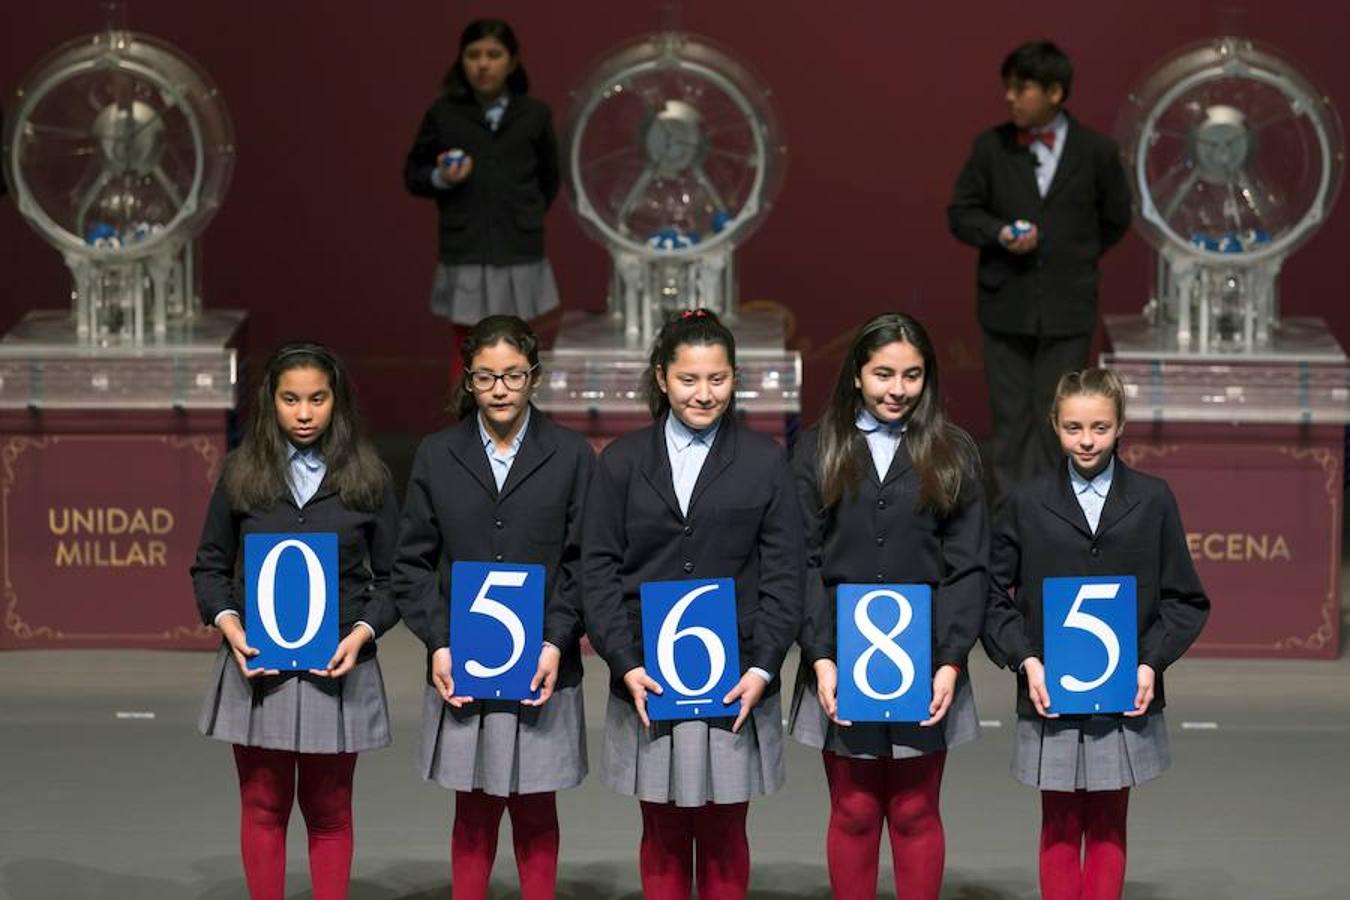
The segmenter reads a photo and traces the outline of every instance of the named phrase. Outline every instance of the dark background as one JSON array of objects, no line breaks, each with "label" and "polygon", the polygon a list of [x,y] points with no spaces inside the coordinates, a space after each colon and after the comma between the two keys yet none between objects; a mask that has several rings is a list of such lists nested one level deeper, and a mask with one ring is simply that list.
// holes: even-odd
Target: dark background
[{"label": "dark background", "polygon": [[[679,25],[732,49],[772,86],[789,149],[789,168],[776,208],[739,256],[742,297],[781,305],[793,314],[792,344],[806,361],[806,414],[817,413],[852,328],[882,308],[902,308],[925,320],[938,344],[952,414],[978,435],[989,429],[974,305],[974,252],[948,236],[943,209],[973,134],[1005,117],[998,67],[1007,50],[1025,39],[1048,36],[1069,52],[1077,68],[1070,109],[1088,124],[1111,132],[1129,89],[1155,62],[1182,44],[1237,30],[1281,51],[1345,108],[1350,99],[1350,13],[1337,2],[1104,4],[1049,0],[1033,3],[845,3],[688,0],[674,11]],[[613,47],[661,26],[665,4],[653,2],[199,2],[133,0],[127,9],[130,28],[160,36],[192,55],[211,73],[229,105],[237,136],[237,165],[225,205],[204,236],[205,303],[250,311],[248,349],[256,357],[284,338],[311,337],[332,344],[352,365],[367,417],[378,431],[418,432],[436,426],[446,396],[448,325],[428,312],[427,293],[435,260],[434,207],[403,192],[400,166],[414,131],[453,56],[461,26],[478,15],[502,15],[515,25],[535,91],[563,120],[570,90]],[[1283,309],[1289,315],[1322,315],[1341,338],[1350,327],[1345,295],[1350,214],[1341,203],[1315,238],[1291,259],[1280,279]],[[6,203],[0,203],[0,328],[8,328],[28,309],[66,304],[70,281],[61,260]],[[34,63],[59,43],[102,27],[95,0],[13,4],[0,31],[0,88],[8,98]],[[567,309],[603,309],[608,256],[582,233],[566,201],[558,202],[548,220],[549,251]],[[1150,283],[1150,249],[1133,233],[1104,261],[1103,312],[1134,312],[1144,303]]]}]

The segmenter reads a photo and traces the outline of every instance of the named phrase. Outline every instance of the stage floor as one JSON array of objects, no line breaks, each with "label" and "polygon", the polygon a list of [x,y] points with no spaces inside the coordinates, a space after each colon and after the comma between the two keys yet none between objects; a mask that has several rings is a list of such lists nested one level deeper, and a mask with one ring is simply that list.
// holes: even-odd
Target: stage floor
[{"label": "stage floor", "polygon": [[[237,852],[237,797],[229,746],[199,737],[194,726],[211,656],[206,653],[155,651],[18,651],[0,654],[0,895],[17,900],[221,900],[246,896]],[[1174,766],[1161,780],[1136,790],[1132,802],[1127,897],[1133,900],[1252,898],[1342,898],[1350,896],[1346,849],[1350,844],[1350,658],[1331,662],[1185,660],[1168,673]],[[356,851],[352,900],[428,900],[447,896],[451,795],[414,773],[424,658],[416,641],[401,626],[382,641],[381,654],[395,725],[395,746],[362,756],[357,772]],[[1006,900],[1036,897],[1037,796],[1007,775],[1012,738],[1012,682],[976,652],[971,665],[982,720],[1000,723],[949,758],[942,797],[948,847],[945,899]],[[828,898],[823,848],[827,798],[818,755],[789,742],[787,788],[751,805],[752,899]],[[636,802],[613,794],[593,777],[559,799],[563,843],[559,896],[571,900],[639,898],[635,848],[640,825]],[[303,823],[297,808],[291,820],[289,898],[309,898]],[[603,722],[606,667],[591,659],[586,680],[589,721]],[[494,878],[495,897],[518,898],[509,839],[503,839]],[[894,896],[886,851],[879,896]],[[592,768],[597,768],[603,734],[591,728]]]}]

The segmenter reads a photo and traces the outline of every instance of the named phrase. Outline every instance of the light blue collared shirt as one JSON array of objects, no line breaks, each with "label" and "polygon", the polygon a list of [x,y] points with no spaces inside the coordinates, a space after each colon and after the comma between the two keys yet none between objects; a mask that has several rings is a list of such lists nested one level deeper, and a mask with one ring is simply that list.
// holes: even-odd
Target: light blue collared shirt
[{"label": "light blue collared shirt", "polygon": [[314,445],[303,448],[288,444],[288,481],[292,496],[298,506],[303,507],[316,493],[326,473],[326,464]]},{"label": "light blue collared shirt", "polygon": [[521,446],[529,425],[530,409],[527,405],[521,427],[513,439],[508,450],[503,451],[498,447],[494,438],[485,426],[480,412],[477,420],[480,435],[498,491],[502,489]]},{"label": "light blue collared shirt", "polygon": [[671,469],[674,489],[681,513],[687,516],[690,500],[699,475],[713,444],[720,426],[720,421],[701,431],[691,429],[671,411],[667,416],[664,432]]},{"label": "light blue collared shirt", "polygon": [[884,480],[902,440],[908,421],[893,425],[881,422],[866,409],[861,409],[855,420],[855,426],[865,436],[879,480]]},{"label": "light blue collared shirt", "polygon": [[1037,160],[1036,176],[1039,193],[1044,198],[1052,181],[1064,148],[1068,124],[1067,117],[1060,111],[1052,121],[1041,127],[1029,130],[1033,135],[1051,131],[1055,136],[1053,149],[1038,140],[1033,142],[1030,147]]},{"label": "light blue collared shirt", "polygon": [[502,119],[510,101],[509,93],[503,92],[494,100],[483,106],[484,117],[490,129],[495,132],[499,129]]},{"label": "light blue collared shirt", "polygon": [[1096,533],[1104,505],[1112,484],[1114,472],[1114,456],[1105,468],[1089,481],[1075,469],[1071,460],[1067,461],[1069,470],[1070,486],[1086,518],[1092,532]]}]

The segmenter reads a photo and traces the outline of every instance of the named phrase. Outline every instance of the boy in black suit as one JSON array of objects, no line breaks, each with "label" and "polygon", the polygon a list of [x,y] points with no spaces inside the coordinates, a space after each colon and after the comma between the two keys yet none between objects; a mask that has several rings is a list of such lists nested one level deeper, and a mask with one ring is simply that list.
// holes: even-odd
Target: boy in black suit
[{"label": "boy in black suit", "polygon": [[1131,220],[1130,191],[1115,142],[1079,123],[1062,108],[1069,95],[1073,72],[1069,58],[1052,43],[1041,41],[1021,45],[1005,59],[1001,68],[1011,120],[979,135],[956,182],[948,213],[950,231],[960,240],[979,249],[977,315],[984,336],[983,349],[993,423],[993,468],[1001,495],[1059,461],[1058,446],[1046,418],[1059,375],[1086,366],[1096,314],[1098,258],[1125,235]]}]

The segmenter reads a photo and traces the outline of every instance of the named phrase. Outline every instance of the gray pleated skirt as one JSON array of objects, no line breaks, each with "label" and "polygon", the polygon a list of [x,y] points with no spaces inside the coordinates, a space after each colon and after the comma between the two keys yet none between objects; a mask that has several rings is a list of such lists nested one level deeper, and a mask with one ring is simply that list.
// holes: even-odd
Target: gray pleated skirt
[{"label": "gray pleated skirt", "polygon": [[476,701],[458,710],[446,704],[434,688],[427,686],[424,695],[422,770],[425,778],[452,790],[480,790],[495,796],[563,790],[580,785],[588,771],[583,692],[581,684],[557,690],[543,707],[530,707],[507,701]]},{"label": "gray pleated skirt", "polygon": [[390,744],[390,726],[382,674],[376,658],[361,662],[344,677],[333,679],[302,673],[263,676],[251,681],[243,677],[231,653],[222,645],[213,666],[210,685],[199,721],[199,730],[208,737],[241,745],[306,753],[353,753],[384,747]]},{"label": "gray pleated skirt", "polygon": [[1165,717],[1159,712],[1136,718],[1095,717],[1071,720],[1018,716],[1012,774],[1021,783],[1044,790],[1057,791],[1090,791],[1113,790],[1139,785],[1159,776],[1171,764]]},{"label": "gray pleated skirt", "polygon": [[431,312],[463,325],[472,325],[485,316],[497,314],[515,315],[528,321],[546,313],[559,306],[559,297],[553,270],[546,258],[533,262],[502,266],[476,264],[438,265],[434,275],[431,296]]},{"label": "gray pleated skirt", "polygon": [[792,703],[789,732],[794,739],[810,747],[853,758],[904,759],[954,748],[978,738],[980,730],[973,692],[968,677],[959,679],[953,700],[942,722],[930,727],[922,727],[915,723],[855,723],[847,727],[837,726],[828,718],[817,697],[814,681],[807,677],[799,680]]},{"label": "gray pleated skirt", "polygon": [[607,706],[601,780],[614,791],[646,801],[687,807],[744,802],[754,796],[772,793],[784,785],[783,734],[779,693],[763,699],[752,711],[738,734],[731,731],[732,719],[667,721],[653,722],[650,728],[643,727],[633,704],[611,695]]}]

